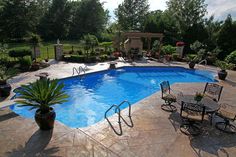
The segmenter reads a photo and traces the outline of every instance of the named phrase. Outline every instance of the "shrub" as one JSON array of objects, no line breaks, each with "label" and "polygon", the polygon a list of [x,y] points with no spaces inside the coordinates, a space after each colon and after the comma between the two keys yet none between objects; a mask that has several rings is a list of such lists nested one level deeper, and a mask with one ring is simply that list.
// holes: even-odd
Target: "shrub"
[{"label": "shrub", "polygon": [[64,56],[64,60],[68,62],[70,62],[83,63],[85,61],[85,57],[82,55],[72,55],[70,56]]},{"label": "shrub", "polygon": [[23,70],[27,70],[25,71],[29,70],[32,64],[31,56],[26,56],[20,59],[19,60],[20,64],[20,68]]},{"label": "shrub", "polygon": [[236,66],[234,64],[230,63],[228,63],[224,61],[217,60],[216,62],[216,66],[218,66],[221,70],[225,70],[229,69],[230,70],[234,68]]},{"label": "shrub", "polygon": [[101,55],[100,57],[101,61],[105,61],[108,60],[108,55]]},{"label": "shrub", "polygon": [[179,61],[180,59],[179,54],[177,53],[173,53],[172,55],[172,59],[175,61]]},{"label": "shrub", "polygon": [[225,62],[236,64],[236,50],[232,52],[226,57],[225,61],[227,61]]},{"label": "shrub", "polygon": [[96,62],[96,56],[90,56],[87,58],[85,58],[85,61],[88,63],[92,63]]},{"label": "shrub", "polygon": [[174,47],[170,45],[165,45],[167,46],[163,46],[161,50],[164,54],[169,55],[170,55],[176,52],[176,47]]},{"label": "shrub", "polygon": [[11,57],[7,56],[3,56],[5,57],[0,58],[0,65],[2,65],[8,68],[13,67],[19,62],[15,60],[14,61]]},{"label": "shrub", "polygon": [[27,49],[18,49],[14,50],[10,50],[8,53],[10,57],[18,57],[31,56],[31,50]]},{"label": "shrub", "polygon": [[188,54],[187,57],[187,61],[189,62],[194,61],[192,62],[197,62],[198,60],[198,55],[194,54]]}]

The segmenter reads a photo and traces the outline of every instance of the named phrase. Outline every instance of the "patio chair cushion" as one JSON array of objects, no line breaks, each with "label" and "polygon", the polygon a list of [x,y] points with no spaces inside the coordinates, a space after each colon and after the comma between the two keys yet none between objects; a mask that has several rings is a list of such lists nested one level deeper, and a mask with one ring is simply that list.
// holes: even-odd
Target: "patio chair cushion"
[{"label": "patio chair cushion", "polygon": [[[181,117],[182,116],[184,118],[191,120],[198,121],[202,121],[202,114],[200,113],[189,111],[184,111],[183,109]],[[204,116],[204,119],[206,119],[206,116]]]},{"label": "patio chair cushion", "polygon": [[232,120],[234,120],[236,115],[235,113],[225,110],[224,108],[220,108],[217,112],[217,116],[218,115],[225,118]]},{"label": "patio chair cushion", "polygon": [[175,96],[171,94],[167,94],[163,96],[163,100],[172,102],[176,102],[176,96]]}]

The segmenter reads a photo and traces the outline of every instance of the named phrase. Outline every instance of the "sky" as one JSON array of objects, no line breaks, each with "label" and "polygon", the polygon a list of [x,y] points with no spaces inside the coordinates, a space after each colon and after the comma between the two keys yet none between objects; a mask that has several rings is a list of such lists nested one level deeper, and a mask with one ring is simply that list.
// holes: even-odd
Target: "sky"
[{"label": "sky", "polygon": [[[205,0],[206,4],[208,4],[207,10],[208,12],[207,17],[214,15],[215,19],[218,20],[224,20],[228,14],[232,14],[231,15],[234,20],[236,20],[236,0]],[[101,0],[99,1],[104,2],[104,7],[109,10],[111,16],[111,20],[113,21],[115,20],[115,16],[113,11],[118,7],[118,5],[122,3],[124,1],[122,0]],[[167,6],[166,5],[166,1],[168,0],[149,0],[150,8],[150,10],[165,10]]]}]

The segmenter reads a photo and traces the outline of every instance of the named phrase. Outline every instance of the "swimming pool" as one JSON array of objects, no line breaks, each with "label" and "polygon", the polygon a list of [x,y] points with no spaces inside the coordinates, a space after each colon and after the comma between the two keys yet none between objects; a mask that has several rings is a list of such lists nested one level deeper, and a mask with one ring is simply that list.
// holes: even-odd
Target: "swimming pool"
[{"label": "swimming pool", "polygon": [[[64,90],[70,97],[68,102],[59,105],[55,105],[54,108],[56,111],[57,115],[56,119],[69,127],[76,128],[86,127],[96,123],[104,119],[104,113],[111,105],[120,103],[124,100],[128,100],[132,104],[133,104],[150,95],[160,90],[159,83],[167,79],[171,84],[175,83],[208,82],[214,82],[214,73],[208,71],[196,70],[192,70],[178,67],[174,68],[148,67],[124,67],[113,70],[108,70],[84,75],[83,77],[73,77],[59,80],[65,84]],[[19,115],[28,118],[33,118],[35,110],[29,111],[27,107],[19,107],[15,104],[9,108]],[[123,108],[128,107],[124,105]]]}]

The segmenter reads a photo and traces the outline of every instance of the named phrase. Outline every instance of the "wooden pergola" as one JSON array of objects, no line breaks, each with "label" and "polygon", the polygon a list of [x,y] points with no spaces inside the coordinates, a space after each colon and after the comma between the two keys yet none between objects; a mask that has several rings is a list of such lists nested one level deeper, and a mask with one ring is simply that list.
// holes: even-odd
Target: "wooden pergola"
[{"label": "wooden pergola", "polygon": [[[135,32],[126,32],[122,35],[126,38],[143,38],[147,39],[148,43],[148,52],[149,52],[151,48],[151,44],[152,38],[159,38],[160,43],[162,43],[162,41],[164,37],[165,36],[161,33],[151,33]],[[162,44],[161,45],[162,47]]]}]

